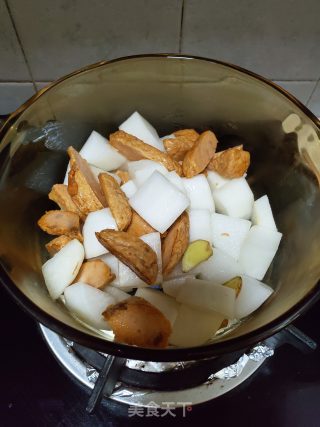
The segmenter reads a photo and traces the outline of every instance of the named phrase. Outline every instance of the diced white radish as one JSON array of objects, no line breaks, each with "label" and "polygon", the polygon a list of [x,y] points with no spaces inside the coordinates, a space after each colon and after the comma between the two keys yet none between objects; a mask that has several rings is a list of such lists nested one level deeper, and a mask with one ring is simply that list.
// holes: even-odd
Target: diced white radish
[{"label": "diced white radish", "polygon": [[166,135],[160,138],[163,142],[165,139],[170,139],[175,138],[175,135],[173,134],[168,134],[170,135]]},{"label": "diced white radish", "polygon": [[70,164],[69,162],[67,168],[63,183],[64,185],[68,185],[68,176],[70,169]]},{"label": "diced white radish", "polygon": [[170,273],[166,276],[166,280],[169,279],[175,278],[183,275],[187,274],[182,271],[182,264],[183,263],[179,262]]},{"label": "diced white radish", "polygon": [[234,258],[238,260],[240,253],[241,248],[251,226],[251,222],[245,219],[237,218],[232,217],[221,214],[214,213],[212,216],[212,238],[213,246],[220,249]]},{"label": "diced white radish", "polygon": [[185,187],[187,195],[190,201],[190,209],[206,209],[212,212],[216,211],[210,187],[205,175],[200,174],[190,178],[183,178],[183,183]]},{"label": "diced white radish", "polygon": [[149,286],[147,283],[142,280],[128,267],[123,263],[119,260],[119,282],[116,286],[125,291],[129,289],[136,288],[145,287]]},{"label": "diced white radish", "polygon": [[245,274],[260,280],[263,278],[269,267],[278,249],[282,236],[282,234],[269,228],[263,227],[255,224],[250,230],[245,240],[240,252],[239,262],[243,269]]},{"label": "diced white radish", "polygon": [[164,151],[163,145],[161,141],[155,128],[145,119],[136,111],[124,122],[119,126],[119,129],[138,138],[144,142],[162,151]]},{"label": "diced white radish", "polygon": [[207,179],[210,187],[212,191],[216,191],[215,190],[220,188],[227,183],[230,182],[230,179],[225,178],[220,175],[216,172],[212,171],[208,171],[207,174]]},{"label": "diced white radish", "polygon": [[161,244],[161,240],[160,233],[156,232],[152,233],[150,233],[140,237],[144,242],[150,246],[152,250],[156,253],[157,257],[158,269],[158,274],[156,283],[161,283],[162,279],[162,261]]},{"label": "diced white radish", "polygon": [[111,270],[112,273],[116,276],[114,280],[110,283],[114,286],[117,286],[119,283],[119,260],[115,256],[110,253],[107,253],[96,258],[102,259],[101,260],[106,263]]},{"label": "diced white radish", "polygon": [[110,329],[107,322],[103,317],[102,314],[106,309],[109,306],[116,303],[116,299],[112,296],[102,291],[84,283],[79,282],[66,287],[64,294],[67,308],[82,320],[90,325],[99,329]]},{"label": "diced white radish", "polygon": [[82,244],[78,240],[74,239],[68,243],[58,252],[42,266],[42,273],[51,298],[56,299],[63,293],[65,288],[74,280],[82,264],[84,257],[84,249]]},{"label": "diced white radish", "polygon": [[168,172],[166,168],[163,165],[159,164],[155,167],[145,168],[141,170],[137,170],[135,173],[135,177],[134,179],[137,186],[139,187],[145,183],[153,173],[156,170],[162,174],[162,175],[166,176]]},{"label": "diced white radish", "polygon": [[109,208],[105,208],[103,209],[89,213],[84,223],[82,232],[84,240],[85,256],[87,259],[99,256],[104,254],[109,251],[102,245],[100,243],[96,237],[95,233],[105,229],[112,229],[117,230],[117,226]]},{"label": "diced white radish", "polygon": [[241,319],[247,316],[253,312],[263,304],[270,296],[273,292],[273,289],[261,282],[251,277],[246,276],[242,275],[242,285],[241,290],[239,294],[236,299],[235,308],[235,316],[237,319]]},{"label": "diced white radish", "polygon": [[197,277],[194,275],[189,274],[185,274],[162,282],[162,288],[165,294],[169,295],[175,298],[176,298],[177,295],[181,287],[185,284],[187,280],[194,279]]},{"label": "diced white radish", "polygon": [[253,205],[252,216],[252,221],[253,225],[258,225],[269,228],[277,232],[277,229],[268,197],[266,194],[255,201]]},{"label": "diced white radish", "polygon": [[115,299],[116,303],[118,303],[129,298],[132,295],[130,295],[117,287],[111,286],[110,285],[105,288],[105,292],[109,295],[113,297]]},{"label": "diced white radish", "polygon": [[211,213],[209,210],[201,209],[192,209],[188,212],[189,218],[189,238],[190,242],[200,239],[210,241],[208,242],[212,243],[212,222]]},{"label": "diced white radish", "polygon": [[141,288],[136,291],[135,296],[143,298],[158,309],[158,310],[162,312],[165,317],[170,321],[171,325],[173,325],[176,319],[178,312],[179,304],[175,300],[175,299],[161,292],[161,291],[148,288]]},{"label": "diced white radish", "polygon": [[250,219],[251,217],[254,200],[253,194],[245,178],[241,178],[233,179],[229,182],[213,192],[213,196],[215,203],[217,212],[234,217],[246,219]]},{"label": "diced white radish", "polygon": [[189,279],[180,289],[176,298],[178,302],[202,309],[215,311],[230,319],[234,319],[235,301],[236,295],[234,289],[221,285],[214,285],[212,282],[198,279]]},{"label": "diced white radish", "polygon": [[108,140],[101,135],[97,131],[92,131],[88,139],[80,151],[81,156],[90,164],[97,167],[107,171],[113,170],[119,168],[122,164],[126,162],[126,158],[110,145]]},{"label": "diced white radish", "polygon": [[120,186],[121,180],[121,178],[117,175],[113,173],[109,172],[106,171],[102,169],[95,166],[90,165],[90,168],[94,175],[97,180],[98,181],[99,181],[99,177],[98,179],[100,173],[106,173],[114,178]]},{"label": "diced white radish", "polygon": [[200,264],[191,271],[191,273],[198,275],[203,279],[212,281],[215,284],[222,284],[235,277],[243,274],[243,270],[239,263],[232,257],[224,252],[217,248],[213,248],[213,255],[206,261]]},{"label": "diced white radish", "polygon": [[299,128],[301,124],[301,120],[299,116],[297,114],[293,113],[285,117],[287,118],[283,120],[282,125],[283,130],[285,133],[289,133],[294,132]]},{"label": "diced white radish", "polygon": [[141,159],[143,160],[133,161],[129,161],[127,167],[128,165],[128,171],[131,177],[131,178],[135,178],[135,173],[138,171],[146,169],[152,169],[157,170],[159,166],[163,166],[157,162],[151,160],[145,159]]},{"label": "diced white radish", "polygon": [[207,311],[188,306],[181,303],[178,314],[172,330],[172,333],[169,338],[169,343],[181,347],[189,347],[201,345],[213,337],[220,327],[225,317],[212,311]]},{"label": "diced white radish", "polygon": [[189,205],[189,199],[182,193],[161,174],[156,170],[151,176],[138,190],[129,200],[129,202],[133,209],[146,221],[155,229],[161,233],[165,232]]},{"label": "diced white radish", "polygon": [[178,188],[178,190],[185,194],[186,194],[186,190],[182,179],[175,171],[170,171],[166,176],[167,179],[174,185]]},{"label": "diced white radish", "polygon": [[120,187],[123,192],[124,192],[128,199],[134,195],[138,188],[133,180],[130,180],[128,181]]}]

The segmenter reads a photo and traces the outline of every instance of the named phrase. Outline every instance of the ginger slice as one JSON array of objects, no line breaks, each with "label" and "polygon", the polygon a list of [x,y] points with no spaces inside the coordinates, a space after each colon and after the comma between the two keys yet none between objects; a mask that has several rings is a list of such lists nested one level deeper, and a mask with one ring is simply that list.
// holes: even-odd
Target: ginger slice
[{"label": "ginger slice", "polygon": [[38,224],[41,229],[49,234],[54,235],[66,235],[70,237],[75,238],[82,242],[83,238],[80,231],[80,220],[79,215],[73,212],[64,211],[60,210],[52,210],[47,212],[38,220]]},{"label": "ginger slice", "polygon": [[106,207],[106,202],[99,184],[91,170],[88,164],[73,147],[68,147],[68,153],[70,157],[70,171],[68,177],[68,191],[73,201],[81,212],[85,215],[89,214],[89,213]]},{"label": "ginger slice", "polygon": [[131,222],[127,230],[128,233],[133,235],[139,237],[143,235],[152,233],[156,231],[153,227],[146,222],[141,216],[134,211],[132,211],[132,217]]},{"label": "ginger slice", "polygon": [[66,235],[62,235],[53,239],[45,245],[46,248],[50,256],[53,256],[58,252],[68,243],[72,240],[72,237]]},{"label": "ginger slice", "polygon": [[250,164],[250,152],[243,150],[243,145],[240,145],[214,154],[207,167],[208,170],[211,170],[216,172],[220,175],[226,178],[230,179],[242,177],[247,170]]},{"label": "ginger slice", "polygon": [[119,230],[125,230],[129,225],[131,221],[132,215],[132,211],[126,196],[120,188],[120,187],[116,180],[110,175],[106,173],[99,173],[99,181],[106,200],[109,206],[113,216],[117,224]]},{"label": "ginger slice", "polygon": [[201,263],[207,260],[213,254],[213,250],[211,245],[209,241],[199,239],[194,241],[189,244],[183,256],[182,261],[182,272],[188,272],[194,268]]},{"label": "ginger slice", "polygon": [[122,262],[138,275],[143,281],[149,284],[154,284],[157,278],[158,272],[157,256],[150,246],[145,243],[141,239],[126,232],[106,229],[100,232],[96,232],[96,235],[100,243]]},{"label": "ginger slice", "polygon": [[169,171],[175,170],[181,177],[182,173],[182,169],[180,164],[174,160],[166,153],[159,150],[158,149],[123,131],[117,131],[109,136],[109,140],[111,145],[115,148],[129,160],[135,160],[148,159],[160,163]]},{"label": "ginger slice", "polygon": [[162,241],[162,253],[163,275],[165,277],[169,275],[181,259],[188,246],[189,242],[189,216],[185,211],[174,223],[169,229],[167,234]]},{"label": "ginger slice", "polygon": [[216,149],[217,143],[217,139],[214,133],[210,131],[204,131],[199,137],[194,145],[192,149],[187,152],[183,160],[183,172],[186,177],[190,178],[202,172],[207,166],[214,154]]},{"label": "ginger slice", "polygon": [[128,344],[142,347],[157,348],[164,348],[168,346],[168,340],[172,330],[169,320],[155,307],[143,298],[137,297],[131,297],[107,308],[103,313],[104,317],[113,330],[116,341],[122,342]]},{"label": "ginger slice", "polygon": [[163,143],[165,148],[167,152],[174,160],[178,161],[182,161],[187,151],[188,151],[193,147],[199,136],[198,132],[193,129],[183,129],[175,132],[174,133],[175,138],[170,138],[164,139]]},{"label": "ginger slice", "polygon": [[110,267],[104,262],[100,259],[96,259],[94,260],[90,260],[83,263],[74,281],[74,283],[78,282],[82,282],[99,289],[104,287],[115,279],[116,276],[111,271]]},{"label": "ginger slice", "polygon": [[121,180],[121,185],[125,184],[126,183],[130,180],[130,177],[128,171],[123,171],[125,170],[118,169],[115,173]]},{"label": "ginger slice", "polygon": [[61,184],[54,184],[48,196],[50,200],[54,201],[62,210],[77,213],[83,221],[85,217],[75,204],[72,199],[68,191],[68,189],[67,185]]}]

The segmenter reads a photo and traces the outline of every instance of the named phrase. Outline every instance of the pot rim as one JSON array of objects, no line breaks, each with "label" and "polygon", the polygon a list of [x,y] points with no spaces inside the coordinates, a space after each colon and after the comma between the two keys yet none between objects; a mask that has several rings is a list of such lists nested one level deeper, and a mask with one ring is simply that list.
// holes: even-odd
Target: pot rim
[{"label": "pot rim", "polygon": [[[2,266],[0,264],[0,281],[19,306],[36,320],[55,332],[84,346],[106,353],[125,358],[155,361],[181,361],[202,359],[221,355],[242,349],[244,350],[278,332],[292,322],[315,303],[320,297],[320,279],[314,286],[298,303],[272,321],[249,333],[220,342],[214,342],[197,347],[156,349],[137,347],[106,340],[78,330],[56,319],[34,303],[15,285]],[[0,141],[14,122],[28,107],[49,90],[60,83],[76,75],[113,63],[133,59],[153,58],[199,60],[214,63],[234,69],[250,76],[272,87],[285,96],[307,115],[320,131],[320,120],[304,105],[292,95],[278,85],[255,73],[233,64],[213,59],[190,55],[163,53],[159,54],[148,54],[128,56],[106,61],[101,61],[79,69],[60,78],[38,92],[7,117],[0,131]]]}]

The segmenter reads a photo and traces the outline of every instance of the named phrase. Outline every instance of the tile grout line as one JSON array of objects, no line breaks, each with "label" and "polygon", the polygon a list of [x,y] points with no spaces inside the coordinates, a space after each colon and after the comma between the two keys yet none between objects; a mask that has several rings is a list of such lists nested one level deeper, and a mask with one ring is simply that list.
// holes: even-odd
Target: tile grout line
[{"label": "tile grout line", "polygon": [[182,0],[181,11],[180,27],[179,40],[179,53],[181,54],[182,45],[183,29],[184,11],[184,0]]},{"label": "tile grout line", "polygon": [[29,74],[32,81],[33,87],[35,91],[36,93],[37,91],[37,89],[32,72],[28,61],[27,58],[24,48],[16,26],[15,23],[11,10],[9,6],[8,0],[4,0],[4,2],[8,12],[17,40],[21,49]]},{"label": "tile grout line", "polygon": [[320,78],[315,84],[315,85],[310,95],[307,100],[306,105],[307,107],[310,101],[311,101],[312,97],[315,92],[317,88],[320,83]]}]

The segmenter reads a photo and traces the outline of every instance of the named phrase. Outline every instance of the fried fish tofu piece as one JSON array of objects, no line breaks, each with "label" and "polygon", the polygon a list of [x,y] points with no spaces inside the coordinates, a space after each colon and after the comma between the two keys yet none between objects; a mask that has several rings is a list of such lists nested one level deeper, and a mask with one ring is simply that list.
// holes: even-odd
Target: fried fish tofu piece
[{"label": "fried fish tofu piece", "polygon": [[100,259],[96,259],[94,260],[90,260],[83,263],[74,281],[75,282],[82,282],[99,289],[104,287],[115,279],[116,276],[112,272],[109,266],[104,262]]},{"label": "fried fish tofu piece", "polygon": [[164,277],[168,276],[181,259],[188,246],[189,242],[189,216],[185,211],[174,223],[169,229],[167,234],[162,241],[162,259],[163,269],[162,269]]},{"label": "fried fish tofu piece", "polygon": [[123,131],[117,131],[109,136],[109,140],[111,145],[115,148],[129,160],[135,160],[148,159],[160,163],[169,171],[175,170],[181,177],[182,173],[182,169],[180,164],[174,160],[166,153],[159,150],[158,149]]},{"label": "fried fish tofu piece", "polygon": [[54,184],[48,196],[50,200],[54,201],[62,210],[77,213],[83,221],[85,217],[75,204],[72,199],[68,191],[68,189],[67,185],[61,184]]},{"label": "fried fish tofu piece", "polygon": [[92,212],[106,207],[106,202],[98,181],[97,181],[88,164],[73,147],[69,147],[68,152],[70,159],[70,169],[68,177],[68,191],[73,201],[84,216]]},{"label": "fried fish tofu piece", "polygon": [[168,340],[172,330],[169,320],[155,307],[143,298],[137,297],[131,297],[119,303],[108,307],[102,314],[114,332],[116,341],[122,342],[127,344],[152,348],[164,348],[168,346]]},{"label": "fried fish tofu piece", "polygon": [[62,235],[53,239],[45,245],[46,248],[51,257],[52,256],[53,256],[58,252],[68,243],[72,240],[72,237],[66,235]]},{"label": "fried fish tofu piece", "polygon": [[112,214],[117,224],[119,230],[125,230],[129,225],[131,221],[132,215],[132,210],[129,204],[126,196],[120,188],[120,187],[116,180],[110,175],[106,173],[99,173],[99,181],[106,200],[110,208]]},{"label": "fried fish tofu piece", "polygon": [[127,230],[128,233],[136,236],[139,237],[143,235],[152,233],[156,231],[153,227],[146,222],[141,216],[134,211],[132,211],[132,217],[131,222]]},{"label": "fried fish tofu piece", "polygon": [[38,224],[41,229],[49,234],[54,235],[65,235],[73,238],[77,238],[79,241],[83,241],[83,239],[80,230],[80,220],[79,215],[73,212],[64,211],[60,210],[52,210],[47,212],[38,220]]},{"label": "fried fish tofu piece", "polygon": [[204,131],[199,137],[195,143],[192,149],[187,152],[183,160],[183,172],[186,177],[190,178],[202,172],[207,166],[214,154],[216,149],[217,143],[217,139],[214,133],[210,131]]},{"label": "fried fish tofu piece", "polygon": [[187,151],[188,151],[193,147],[199,136],[198,132],[193,129],[183,129],[173,133],[176,138],[170,138],[164,139],[163,143],[165,148],[167,152],[174,160],[178,161],[182,161]]},{"label": "fried fish tofu piece", "polygon": [[207,167],[208,170],[211,170],[216,172],[220,175],[226,178],[230,179],[242,177],[247,170],[250,164],[250,152],[243,150],[243,145],[238,146],[221,151],[214,154]]},{"label": "fried fish tofu piece", "polygon": [[139,277],[145,282],[149,284],[154,284],[157,278],[158,273],[157,254],[151,249],[152,248],[139,238],[123,231],[119,231],[108,229],[95,233],[100,243],[122,262],[130,268]]}]

